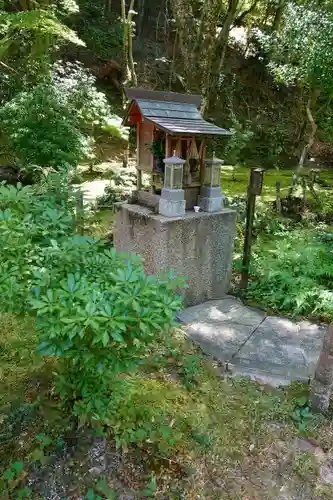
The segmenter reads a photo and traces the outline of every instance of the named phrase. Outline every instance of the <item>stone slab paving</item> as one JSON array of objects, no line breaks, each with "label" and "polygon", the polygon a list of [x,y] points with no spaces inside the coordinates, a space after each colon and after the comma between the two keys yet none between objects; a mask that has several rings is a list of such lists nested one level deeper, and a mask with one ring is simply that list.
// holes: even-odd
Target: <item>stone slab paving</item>
[{"label": "stone slab paving", "polygon": [[204,352],[225,363],[233,373],[248,376],[276,386],[288,384],[291,380],[307,380],[313,376],[316,364],[322,345],[323,338],[327,330],[327,326],[314,324],[306,321],[293,322],[286,318],[274,316],[267,316],[263,311],[246,306],[230,295],[220,300],[211,301],[185,309],[179,314],[178,318],[184,325],[184,330],[187,335],[200,345]]}]

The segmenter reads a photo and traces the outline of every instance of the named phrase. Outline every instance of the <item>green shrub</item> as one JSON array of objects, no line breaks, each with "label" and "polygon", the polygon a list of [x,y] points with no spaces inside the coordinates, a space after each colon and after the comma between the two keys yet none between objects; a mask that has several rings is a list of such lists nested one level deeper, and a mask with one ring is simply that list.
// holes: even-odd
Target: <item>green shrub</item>
[{"label": "green shrub", "polygon": [[325,222],[328,224],[332,224],[333,218],[333,204],[332,193],[330,192],[321,191],[317,200],[313,198],[309,198],[306,202],[307,208],[310,210],[314,217],[315,221],[320,222]]},{"label": "green shrub", "polygon": [[136,179],[137,177],[135,169],[128,168],[123,168],[111,169],[109,174],[110,180],[110,184],[105,187],[104,193],[98,200],[98,204],[103,207],[108,206],[112,207],[115,203],[123,201],[129,198],[131,194],[136,188]]},{"label": "green shrub", "polygon": [[109,250],[102,247],[100,243],[88,238],[74,237],[59,244],[53,243],[48,250],[44,262],[44,268],[35,273],[34,293],[30,300],[30,304],[37,314],[36,326],[40,336],[39,352],[44,355],[58,356],[63,360],[59,368],[57,383],[58,390],[62,397],[74,405],[74,412],[84,420],[105,420],[111,394],[113,377],[117,374],[134,368],[140,356],[144,355],[148,345],[158,336],[173,325],[174,316],[181,303],[180,298],[172,294],[178,283],[169,279],[162,280],[152,276],[146,276],[140,259],[134,255],[121,255],[113,249]]},{"label": "green shrub", "polygon": [[16,156],[23,168],[38,173],[38,166],[51,167],[57,169],[66,169],[84,159],[89,155],[89,142],[80,130],[73,119],[72,112],[65,101],[61,101],[52,84],[42,83],[30,90],[19,93],[16,97],[4,105],[0,110],[0,117],[2,124],[2,131],[6,136],[10,149]]},{"label": "green shrub", "polygon": [[[262,202],[258,199],[256,202],[256,207],[253,224],[253,230],[252,232],[254,239],[264,235],[279,236],[286,235],[288,231],[297,229],[297,227],[302,227],[302,224],[298,224],[295,220],[283,216],[279,216],[274,208],[269,204]],[[237,211],[237,230],[235,244],[236,252],[242,248],[243,248],[246,219],[246,208],[247,204],[246,197],[242,196],[233,196],[225,199],[225,205]],[[236,267],[239,267],[239,263],[237,259],[235,260]]]},{"label": "green shrub", "polygon": [[68,171],[72,167],[83,161],[90,161],[94,158],[95,152],[94,148],[96,139],[102,133],[126,139],[127,131],[121,124],[120,118],[113,114],[105,95],[97,90],[95,86],[95,78],[91,75],[79,64],[69,64],[63,65],[58,63],[53,66],[51,77],[46,77],[38,84],[19,93],[0,108],[1,129],[7,149],[16,157],[21,168],[32,173],[39,179],[43,170],[52,168],[57,171]]},{"label": "green shrub", "polygon": [[0,244],[2,250],[0,254],[0,281],[1,307],[2,311],[21,312],[26,309],[28,294],[33,282],[34,273],[44,266],[44,259],[51,241],[67,237],[74,232],[74,220],[70,208],[70,192],[64,188],[64,193],[61,195],[51,190],[51,178],[46,186],[37,188],[17,186],[17,187],[0,185]]},{"label": "green shrub", "polygon": [[117,447],[127,448],[131,445],[135,445],[159,452],[167,456],[177,451],[187,439],[186,432],[190,423],[185,412],[186,399],[184,393],[178,385],[155,379],[149,379],[137,375],[118,380],[115,386],[115,390],[109,404],[106,422],[112,430],[116,440]]},{"label": "green shrub", "polygon": [[[246,147],[253,137],[254,133],[251,129],[251,122],[247,122],[244,124],[241,123],[233,113],[232,122],[232,126],[231,131],[233,134],[227,145],[225,150],[226,160],[227,164],[233,165],[235,170],[236,165],[242,158],[242,152]],[[233,181],[234,179],[234,170],[233,172]]]},{"label": "green shrub", "polygon": [[0,259],[0,276],[1,310],[19,312],[29,309],[37,314],[36,328],[40,339],[39,350],[42,355],[61,357],[57,386],[60,394],[67,402],[73,405],[74,413],[87,420],[103,420],[106,416],[112,388],[111,383],[114,375],[134,368],[139,358],[145,354],[147,347],[173,324],[175,313],[182,302],[173,292],[180,282],[169,277],[164,279],[145,275],[140,259],[134,255],[123,255],[107,248],[103,241],[75,235],[72,193],[65,185],[59,191],[60,178],[54,175],[41,187],[12,187],[0,186],[0,241],[2,248]]},{"label": "green shrub", "polygon": [[181,307],[181,297],[173,293],[182,285],[181,281],[170,276],[160,277],[146,275],[140,258],[132,254],[122,254],[106,246],[103,241],[76,235],[73,214],[73,192],[64,183],[60,191],[61,180],[59,176],[51,176],[43,187],[12,187],[0,186],[0,241],[2,248],[0,259],[0,276],[1,310],[19,312],[27,310],[36,315],[36,330],[39,341],[38,352],[43,356],[57,358],[56,389],[67,406],[79,419],[81,423],[111,424],[114,405],[123,397],[122,387],[118,378],[136,369],[140,359],[146,356],[156,341],[164,336],[174,324],[176,311]]},{"label": "green shrub", "polygon": [[65,103],[72,115],[74,121],[82,132],[90,135],[95,139],[103,132],[118,138],[127,139],[128,135],[128,130],[122,126],[122,121],[120,117],[113,113],[105,94],[97,90],[95,77],[79,63],[69,63],[63,64],[59,62],[53,66],[52,78],[52,82],[58,96],[58,99]]}]

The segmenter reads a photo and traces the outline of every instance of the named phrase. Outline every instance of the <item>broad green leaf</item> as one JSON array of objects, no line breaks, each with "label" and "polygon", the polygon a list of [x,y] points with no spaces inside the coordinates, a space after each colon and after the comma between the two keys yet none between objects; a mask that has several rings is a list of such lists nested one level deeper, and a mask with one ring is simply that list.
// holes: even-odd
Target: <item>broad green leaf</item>
[{"label": "broad green leaf", "polygon": [[119,342],[124,342],[124,339],[122,335],[118,332],[115,331],[111,333],[112,338],[116,341]]},{"label": "broad green leaf", "polygon": [[103,345],[106,346],[108,345],[110,339],[109,338],[109,334],[106,332],[104,332],[102,338]]},{"label": "broad green leaf", "polygon": [[73,292],[75,289],[76,284],[75,279],[73,274],[71,274],[68,276],[67,283],[67,288],[69,292]]},{"label": "broad green leaf", "polygon": [[86,496],[86,500],[96,500],[96,496],[93,490],[93,489],[89,488]]}]

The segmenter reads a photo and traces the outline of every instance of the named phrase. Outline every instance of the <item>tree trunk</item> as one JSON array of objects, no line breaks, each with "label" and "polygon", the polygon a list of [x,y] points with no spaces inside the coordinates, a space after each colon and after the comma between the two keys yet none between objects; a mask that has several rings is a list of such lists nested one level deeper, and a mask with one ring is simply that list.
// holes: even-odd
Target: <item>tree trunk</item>
[{"label": "tree trunk", "polygon": [[173,46],[172,60],[171,62],[169,76],[169,89],[171,92],[172,88],[172,84],[174,79],[175,65],[176,53],[178,37],[178,28],[175,33],[174,41]]},{"label": "tree trunk", "polygon": [[112,4],[112,0],[105,0],[104,7],[104,17],[106,17],[110,15],[111,11]]},{"label": "tree trunk", "polygon": [[272,26],[272,32],[276,32],[279,29],[283,14],[286,2],[285,0],[280,0],[280,1],[276,9]]},{"label": "tree trunk", "polygon": [[237,8],[240,0],[229,0],[228,12],[226,16],[214,50],[215,54],[210,74],[207,78],[204,90],[204,96],[202,111],[204,114],[209,108],[209,107],[215,103],[217,94],[218,82],[223,66],[226,53],[230,30],[235,19]]},{"label": "tree trunk", "polygon": [[125,70],[125,83],[130,80],[130,73],[128,55],[128,27],[126,13],[126,9],[125,0],[121,0],[121,16],[123,27],[123,43],[122,48]]},{"label": "tree trunk", "polygon": [[131,1],[128,13],[128,20],[127,18],[128,26],[128,54],[130,69],[130,74],[131,80],[135,87],[136,85],[137,87],[137,78],[136,74],[134,61],[133,56],[133,22],[134,8],[134,4],[135,0],[131,0]]},{"label": "tree trunk", "polygon": [[282,212],[281,195],[281,185],[280,180],[277,180],[276,183],[276,211],[280,216]]},{"label": "tree trunk", "polygon": [[327,335],[324,340],[323,347],[316,367],[315,376],[311,388],[311,405],[313,410],[322,411],[327,411],[329,407],[331,394],[333,385],[333,322],[330,323]]},{"label": "tree trunk", "polygon": [[300,129],[297,140],[297,141],[299,145],[303,141],[307,126],[307,118],[305,118],[300,128]]},{"label": "tree trunk", "polygon": [[126,7],[125,0],[121,0],[121,17],[123,25],[123,47],[122,47],[125,70],[126,77],[125,82],[127,84],[130,80],[136,87],[137,81],[133,56],[133,26],[134,4],[135,0],[131,0],[129,8],[126,15]]},{"label": "tree trunk", "polygon": [[307,118],[311,126],[311,131],[309,135],[308,140],[303,149],[300,158],[298,166],[296,172],[297,177],[298,177],[304,165],[305,160],[309,151],[313,145],[315,137],[317,130],[317,125],[314,120],[312,112],[315,105],[319,96],[320,92],[318,89],[312,89],[306,108]]},{"label": "tree trunk", "polygon": [[137,36],[140,37],[141,37],[144,19],[145,19],[145,0],[139,0],[137,6],[138,15],[137,26]]},{"label": "tree trunk", "polygon": [[235,19],[234,23],[234,27],[240,27],[244,26],[246,17],[253,12],[256,8],[259,0],[254,0],[254,2],[249,8],[243,12]]},{"label": "tree trunk", "polygon": [[[201,19],[198,26],[193,11],[193,3],[189,0],[170,0],[171,11],[175,20],[175,27],[177,31],[177,56],[182,58],[182,73],[184,80],[182,83],[185,88],[192,88],[200,81],[201,71],[201,59],[200,61],[201,52],[198,48],[198,33],[201,33],[202,21],[206,16],[207,6],[209,6],[212,0],[208,0],[204,2],[201,11]],[[199,45],[202,51],[203,42]]]},{"label": "tree trunk", "polygon": [[204,3],[204,9],[202,9],[199,34],[196,40],[196,58],[199,62],[198,68],[200,72],[201,87],[201,91],[203,98],[201,110],[204,115],[208,108],[209,104],[212,75],[213,62],[216,57],[217,43],[216,35],[221,6],[219,2],[212,0],[210,0]]}]

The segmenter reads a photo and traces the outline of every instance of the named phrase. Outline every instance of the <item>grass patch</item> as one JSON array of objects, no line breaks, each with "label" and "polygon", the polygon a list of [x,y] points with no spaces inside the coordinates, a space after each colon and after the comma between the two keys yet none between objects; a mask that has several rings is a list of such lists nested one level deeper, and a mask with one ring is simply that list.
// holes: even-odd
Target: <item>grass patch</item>
[{"label": "grass patch", "polygon": [[113,208],[106,208],[104,209],[96,210],[88,217],[85,223],[85,234],[98,238],[107,238],[112,240],[112,230],[114,215]]},{"label": "grass patch", "polygon": [[[221,176],[221,184],[223,192],[228,196],[242,195],[246,196],[249,177],[249,168],[241,166],[237,166],[233,172],[233,166],[223,166]],[[294,172],[294,169],[289,168],[280,170],[272,169],[267,169],[264,173],[263,188],[262,195],[258,198],[264,201],[274,200],[276,193],[276,181],[279,180],[281,184],[281,194],[282,196],[286,195],[291,183],[292,176]],[[333,169],[323,169],[321,172],[321,178],[327,182],[329,190],[333,188]],[[308,173],[311,168],[305,168],[303,173]]]},{"label": "grass patch", "polygon": [[318,462],[312,452],[302,452],[304,453],[299,453],[295,455],[293,462],[293,469],[296,474],[303,480],[310,480],[315,481],[319,474],[319,467]]},{"label": "grass patch", "polygon": [[36,338],[33,320],[27,316],[19,318],[12,314],[8,313],[0,313],[0,405],[5,405],[18,398],[25,398],[29,389],[31,380],[39,374],[43,369],[45,365],[44,361],[36,352]]}]

